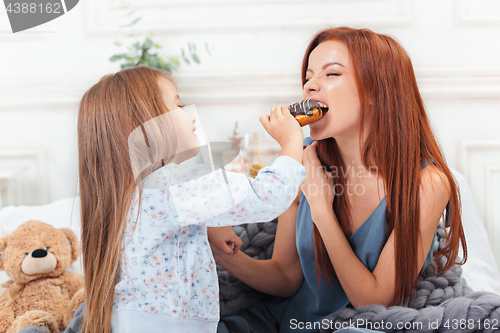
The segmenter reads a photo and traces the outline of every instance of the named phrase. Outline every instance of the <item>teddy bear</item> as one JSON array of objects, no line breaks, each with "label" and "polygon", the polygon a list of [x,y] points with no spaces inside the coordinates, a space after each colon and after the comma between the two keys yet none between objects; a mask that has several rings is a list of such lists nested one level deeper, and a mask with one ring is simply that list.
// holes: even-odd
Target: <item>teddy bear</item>
[{"label": "teddy bear", "polygon": [[16,333],[26,327],[37,326],[41,331],[54,333],[59,332],[68,324],[77,308],[84,302],[83,279],[81,275],[66,270],[78,258],[80,251],[80,244],[75,234],[68,228],[57,229],[48,224],[39,221],[31,220],[21,225],[11,233],[0,238],[0,270],[4,270],[11,279],[1,286],[5,288],[0,294],[0,333]]}]

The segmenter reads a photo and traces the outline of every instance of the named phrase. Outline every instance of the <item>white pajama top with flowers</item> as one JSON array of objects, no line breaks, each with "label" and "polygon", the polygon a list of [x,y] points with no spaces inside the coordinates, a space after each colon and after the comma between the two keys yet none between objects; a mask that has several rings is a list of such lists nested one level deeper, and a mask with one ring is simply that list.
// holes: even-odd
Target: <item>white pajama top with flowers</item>
[{"label": "white pajama top with flowers", "polygon": [[305,169],[300,163],[288,156],[279,156],[271,166],[262,168],[255,179],[237,173],[214,171],[205,165],[196,165],[184,167],[171,163],[155,171],[146,179],[139,208],[139,192],[136,188],[128,214],[122,250],[120,280],[115,287],[114,307],[112,326],[112,333],[161,331],[176,332],[216,332],[219,319],[219,292],[216,266],[207,237],[207,227],[213,227],[270,221],[285,211],[295,199],[300,185],[305,179]]}]

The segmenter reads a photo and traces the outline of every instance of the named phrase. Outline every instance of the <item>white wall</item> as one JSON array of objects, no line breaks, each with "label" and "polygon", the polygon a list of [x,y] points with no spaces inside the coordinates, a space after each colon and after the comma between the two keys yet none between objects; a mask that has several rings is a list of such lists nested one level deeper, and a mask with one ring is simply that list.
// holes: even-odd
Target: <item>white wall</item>
[{"label": "white wall", "polygon": [[[143,18],[134,30],[146,33],[152,29],[156,30],[158,39],[164,46],[164,54],[176,54],[189,41],[198,43],[202,65],[183,66],[177,73],[181,99],[186,105],[195,102],[209,140],[224,140],[231,134],[235,120],[239,122],[240,133],[257,131],[263,133],[257,118],[274,104],[291,103],[301,98],[300,67],[302,55],[309,40],[315,32],[328,26],[366,27],[392,36],[399,40],[411,56],[428,112],[449,164],[465,174],[470,183],[476,202],[491,236],[491,241],[500,259],[500,132],[500,2],[491,0],[312,0],[133,0],[132,5]],[[108,61],[110,56],[121,51],[112,43],[118,39],[126,43],[126,30],[118,26],[127,22],[118,8],[119,0],[82,0],[72,11],[53,21],[25,32],[12,35],[3,6],[0,13],[0,169],[6,165],[27,167],[23,185],[25,204],[39,204],[74,195],[76,190],[76,117],[79,97],[104,74],[119,70],[119,65]],[[211,57],[202,50],[205,41],[213,47]]]}]

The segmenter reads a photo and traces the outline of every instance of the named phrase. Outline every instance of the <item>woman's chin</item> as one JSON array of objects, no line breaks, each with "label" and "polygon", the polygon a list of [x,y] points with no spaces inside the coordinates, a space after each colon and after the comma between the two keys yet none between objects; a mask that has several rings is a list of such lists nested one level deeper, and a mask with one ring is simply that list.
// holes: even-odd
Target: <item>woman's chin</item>
[{"label": "woman's chin", "polygon": [[326,134],[322,132],[324,131],[316,130],[311,129],[310,131],[310,135],[311,139],[315,140],[316,141],[325,139],[329,137],[331,136],[324,135]]},{"label": "woman's chin", "polygon": [[324,117],[319,120],[310,124],[309,123],[310,133],[310,137],[314,140],[320,140],[324,139],[328,137],[330,137],[326,135],[327,130],[327,126],[326,125],[328,124],[326,117]]}]

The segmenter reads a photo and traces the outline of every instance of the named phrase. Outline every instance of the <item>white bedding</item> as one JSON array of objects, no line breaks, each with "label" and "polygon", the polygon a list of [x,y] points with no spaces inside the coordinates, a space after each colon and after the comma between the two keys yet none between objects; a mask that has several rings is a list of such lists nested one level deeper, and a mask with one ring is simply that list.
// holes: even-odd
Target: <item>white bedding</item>
[{"label": "white bedding", "polygon": [[[500,293],[500,276],[493,252],[489,243],[486,230],[473,200],[470,188],[465,177],[456,170],[451,169],[456,178],[461,192],[462,202],[463,224],[467,242],[469,259],[463,267],[463,276],[472,290],[477,291],[482,290]],[[69,228],[73,230],[80,240],[80,214],[79,197],[57,200],[49,205],[33,206],[9,206],[0,210],[0,236],[4,232],[11,232],[21,224],[31,219],[35,219],[52,225],[57,228]],[[82,274],[81,259],[71,265],[70,270]],[[9,279],[4,272],[0,272],[0,284]]]},{"label": "white bedding", "polygon": [[466,237],[466,241],[468,250],[468,260],[463,266],[463,276],[473,291],[490,291],[500,294],[500,274],[496,262],[495,256],[489,242],[487,233],[476,206],[473,199],[469,185],[465,177],[455,169],[451,169],[459,185],[461,195],[462,211],[462,221]]}]

